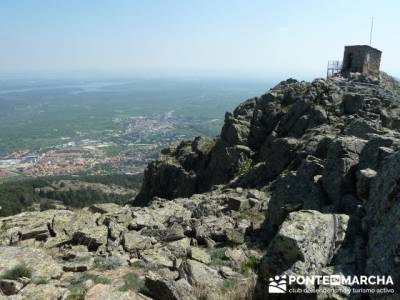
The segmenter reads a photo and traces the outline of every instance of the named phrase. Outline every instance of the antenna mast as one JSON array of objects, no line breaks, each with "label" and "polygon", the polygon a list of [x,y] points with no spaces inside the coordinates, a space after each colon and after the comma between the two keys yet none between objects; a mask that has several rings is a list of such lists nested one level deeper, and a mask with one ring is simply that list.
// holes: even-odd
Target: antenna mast
[{"label": "antenna mast", "polygon": [[374,18],[372,17],[371,25],[370,36],[370,47],[372,43],[373,25],[374,27]]}]

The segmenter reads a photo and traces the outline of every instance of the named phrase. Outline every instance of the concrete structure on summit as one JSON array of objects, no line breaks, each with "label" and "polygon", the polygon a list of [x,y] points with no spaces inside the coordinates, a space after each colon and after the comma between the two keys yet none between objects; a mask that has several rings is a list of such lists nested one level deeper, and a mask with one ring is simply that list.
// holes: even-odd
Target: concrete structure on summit
[{"label": "concrete structure on summit", "polygon": [[380,67],[381,57],[382,52],[379,50],[367,45],[357,45],[353,46],[345,46],[344,55],[342,64],[341,73],[343,76],[347,76],[350,73],[356,72],[361,73],[366,75],[379,76],[380,71]]}]

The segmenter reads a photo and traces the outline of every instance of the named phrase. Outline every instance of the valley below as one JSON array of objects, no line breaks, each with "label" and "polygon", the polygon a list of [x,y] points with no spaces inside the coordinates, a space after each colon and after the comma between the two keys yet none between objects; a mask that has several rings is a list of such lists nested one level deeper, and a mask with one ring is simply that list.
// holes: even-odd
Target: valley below
[{"label": "valley below", "polygon": [[135,174],[143,172],[147,163],[155,158],[162,148],[199,135],[212,136],[216,135],[223,121],[224,113],[232,108],[242,99],[259,93],[266,88],[265,83],[250,81],[177,80],[150,79],[146,80],[115,80],[96,80],[71,81],[63,80],[0,80],[0,182],[24,176],[34,177],[68,175]]}]

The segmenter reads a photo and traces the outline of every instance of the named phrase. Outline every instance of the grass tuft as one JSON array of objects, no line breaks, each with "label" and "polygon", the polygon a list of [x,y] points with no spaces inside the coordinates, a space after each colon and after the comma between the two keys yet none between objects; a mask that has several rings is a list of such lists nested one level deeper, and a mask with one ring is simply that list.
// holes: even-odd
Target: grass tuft
[{"label": "grass tuft", "polygon": [[39,285],[47,284],[49,282],[46,278],[42,277],[37,277],[39,278],[35,278],[33,281],[34,284]]},{"label": "grass tuft", "polygon": [[69,288],[70,294],[67,298],[67,300],[84,300],[85,296],[87,292],[87,288],[83,285],[84,282],[88,280],[92,280],[96,284],[109,284],[112,282],[108,278],[104,276],[87,273],[86,273],[79,276],[75,277],[71,280],[71,285]]},{"label": "grass tuft", "polygon": [[126,291],[130,290],[137,291],[143,291],[145,288],[144,280],[139,277],[136,273],[131,272],[126,274],[125,274],[123,278],[124,280],[124,285],[119,289],[122,291]]},{"label": "grass tuft", "polygon": [[260,264],[260,259],[254,256],[250,256],[249,258],[241,263],[241,273],[246,274],[250,272],[248,271],[257,271]]},{"label": "grass tuft", "polygon": [[227,259],[225,255],[226,248],[215,248],[210,251],[211,262],[210,265],[215,266],[226,265],[227,263]]},{"label": "grass tuft", "polygon": [[102,271],[111,270],[116,269],[122,265],[122,262],[120,258],[111,256],[112,257],[101,258],[99,257],[95,258],[95,259],[94,263],[96,268]]},{"label": "grass tuft", "polygon": [[75,277],[71,280],[71,284],[76,285],[80,284],[88,280],[94,280],[92,281],[96,284],[109,284],[111,283],[110,279],[104,276],[87,273],[85,274],[83,274],[77,277]]},{"label": "grass tuft", "polygon": [[22,277],[31,278],[32,276],[32,270],[26,266],[22,264],[20,264],[11,269],[7,270],[1,277],[5,279],[13,280],[17,280],[17,279]]}]

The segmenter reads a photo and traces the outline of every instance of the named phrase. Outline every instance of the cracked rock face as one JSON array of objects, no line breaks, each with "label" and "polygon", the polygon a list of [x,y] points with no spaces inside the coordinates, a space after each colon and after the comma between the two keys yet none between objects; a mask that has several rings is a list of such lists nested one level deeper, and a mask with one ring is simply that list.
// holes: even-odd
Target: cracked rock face
[{"label": "cracked rock face", "polygon": [[339,250],[345,238],[349,220],[349,216],[340,214],[323,214],[316,211],[306,210],[303,211],[293,212],[289,214],[283,223],[267,249],[267,255],[265,256],[261,266],[259,276],[261,281],[268,283],[268,279],[276,274],[295,275],[315,275],[320,274],[321,269],[329,265],[335,255]]},{"label": "cracked rock face", "polygon": [[[247,100],[225,116],[225,122],[220,135],[214,139],[199,137],[191,141],[184,141],[174,148],[164,149],[157,160],[148,165],[140,193],[130,206],[121,207],[115,204],[100,204],[78,210],[52,210],[41,212],[28,212],[0,219],[0,273],[5,274],[21,263],[32,271],[31,277],[4,278],[0,280],[1,297],[24,299],[24,295],[62,299],[75,292],[78,286],[85,286],[86,299],[276,299],[267,293],[269,278],[279,275],[391,275],[395,283],[394,289],[400,294],[400,187],[400,84],[385,74],[378,80],[354,74],[348,78],[317,79],[311,82],[301,82],[291,79],[282,82],[262,96]],[[360,299],[359,295],[352,293],[351,286],[341,286],[342,290],[324,294],[315,291],[311,299]],[[365,299],[385,299],[386,295],[374,295]],[[37,277],[46,281],[39,284]]]}]

